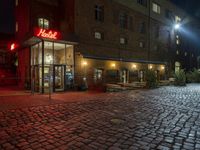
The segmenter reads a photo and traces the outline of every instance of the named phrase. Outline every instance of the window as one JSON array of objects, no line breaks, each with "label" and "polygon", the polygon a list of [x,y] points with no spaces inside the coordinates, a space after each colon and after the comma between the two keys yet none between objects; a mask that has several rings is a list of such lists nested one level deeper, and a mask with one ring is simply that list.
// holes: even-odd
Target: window
[{"label": "window", "polygon": [[95,82],[100,81],[102,81],[103,77],[103,70],[101,69],[95,69],[94,74],[94,80]]},{"label": "window", "polygon": [[161,27],[157,26],[155,28],[155,38],[159,38],[160,28]]},{"label": "window", "polygon": [[160,46],[156,45],[154,47],[154,51],[158,51],[159,47]]},{"label": "window", "polygon": [[139,47],[141,48],[145,48],[145,43],[141,41],[140,43],[139,41]]},{"label": "window", "polygon": [[130,16],[128,18],[128,29],[132,30],[133,32],[133,18],[134,17]]},{"label": "window", "polygon": [[103,39],[103,34],[99,32],[95,32],[94,37],[95,35],[95,39],[99,39],[99,40]]},{"label": "window", "polygon": [[16,22],[15,27],[15,31],[18,32],[18,22]]},{"label": "window", "polygon": [[120,13],[119,15],[119,19],[120,27],[123,28],[127,28],[128,21],[128,17],[127,14],[123,13]]},{"label": "window", "polygon": [[49,20],[48,20],[44,18],[39,18],[38,21],[38,25],[40,28],[49,29]]},{"label": "window", "polygon": [[153,12],[160,14],[160,6],[158,4],[154,3],[152,3],[152,8]]},{"label": "window", "polygon": [[179,55],[179,51],[177,49],[176,54]]},{"label": "window", "polygon": [[145,33],[146,31],[146,23],[145,22],[141,22],[139,25],[139,33]]},{"label": "window", "polygon": [[185,52],[185,56],[187,56],[187,52]]},{"label": "window", "polygon": [[167,19],[171,19],[173,15],[172,11],[171,11],[167,9],[165,11],[165,16]]},{"label": "window", "polygon": [[137,3],[143,5],[143,6],[147,6],[147,1],[145,0],[137,0]]},{"label": "window", "polygon": [[180,62],[175,62],[175,72],[181,71],[180,70],[181,66]]},{"label": "window", "polygon": [[120,37],[120,44],[124,45],[127,44],[127,38]]},{"label": "window", "polygon": [[15,0],[15,6],[18,6],[19,2],[19,0]]},{"label": "window", "polygon": [[104,21],[104,7],[99,5],[95,5],[95,20],[102,22]]}]

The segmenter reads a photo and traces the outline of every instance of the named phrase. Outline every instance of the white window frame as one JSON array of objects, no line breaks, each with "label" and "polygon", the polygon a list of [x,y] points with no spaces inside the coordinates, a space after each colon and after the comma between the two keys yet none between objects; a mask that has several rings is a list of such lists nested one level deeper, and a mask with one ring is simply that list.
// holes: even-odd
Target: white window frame
[{"label": "white window frame", "polygon": [[40,28],[49,29],[49,20],[45,18],[38,18],[38,25]]},{"label": "white window frame", "polygon": [[95,31],[94,35],[95,39],[101,40],[102,38],[102,33],[97,31]]},{"label": "white window frame", "polygon": [[127,39],[123,37],[120,37],[120,44],[124,44],[123,45],[127,43]]},{"label": "white window frame", "polygon": [[144,42],[140,41],[139,44],[139,46],[140,48],[144,48],[145,45]]},{"label": "white window frame", "polygon": [[159,4],[153,2],[152,5],[152,11],[158,14],[162,13],[161,12],[161,8]]}]

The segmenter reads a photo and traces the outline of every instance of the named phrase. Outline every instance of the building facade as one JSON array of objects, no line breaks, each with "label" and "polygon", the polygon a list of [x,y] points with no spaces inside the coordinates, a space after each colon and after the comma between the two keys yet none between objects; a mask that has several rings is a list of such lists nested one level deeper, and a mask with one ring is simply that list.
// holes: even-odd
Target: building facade
[{"label": "building facade", "polygon": [[[145,81],[145,73],[147,69],[155,70],[158,80],[164,80],[168,78],[170,71],[181,68],[181,63],[176,55],[180,53],[177,52],[182,37],[178,33],[179,31],[173,28],[175,23],[181,23],[183,15],[185,17],[185,12],[166,0],[161,2],[157,0],[97,0],[63,0],[16,0],[15,15],[16,13],[16,35],[18,62],[18,82],[20,87],[31,88],[35,91],[43,93],[48,92],[51,87],[53,91],[65,91],[74,87],[86,84],[90,87],[98,87],[106,83],[129,83],[137,81]],[[191,52],[192,59],[196,59],[196,53]],[[195,63],[190,68],[195,67]]]},{"label": "building facade", "polygon": [[8,46],[11,46],[10,43],[13,39],[14,42],[14,35],[7,33],[0,33],[0,87],[8,86],[12,85],[16,85],[17,84],[16,71],[16,59],[15,52],[8,50]]}]

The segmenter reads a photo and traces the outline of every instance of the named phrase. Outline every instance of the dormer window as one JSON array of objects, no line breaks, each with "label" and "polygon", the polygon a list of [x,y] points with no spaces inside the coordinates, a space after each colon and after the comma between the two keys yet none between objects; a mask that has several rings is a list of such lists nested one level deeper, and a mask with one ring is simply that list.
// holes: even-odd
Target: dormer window
[{"label": "dormer window", "polygon": [[41,28],[45,29],[49,29],[49,20],[48,20],[44,18],[39,18],[38,21],[38,26]]}]

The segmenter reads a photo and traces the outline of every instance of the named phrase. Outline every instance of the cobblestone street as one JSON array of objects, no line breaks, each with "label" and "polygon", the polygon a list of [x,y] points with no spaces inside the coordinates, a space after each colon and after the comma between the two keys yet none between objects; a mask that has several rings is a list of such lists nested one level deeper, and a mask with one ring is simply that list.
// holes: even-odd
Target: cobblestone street
[{"label": "cobblestone street", "polygon": [[147,150],[152,149],[168,150],[169,149],[185,149],[189,150],[196,149],[200,149],[200,85],[191,84],[186,87],[164,87],[152,90],[130,91],[119,93],[107,93],[94,96],[87,101],[65,102],[39,106],[26,107],[13,109],[3,110],[0,113],[0,149],[22,149],[26,150],[47,149],[64,149],[68,150],[73,149],[82,149],[87,150],[104,149],[115,150],[126,149],[130,150],[143,149]]}]

